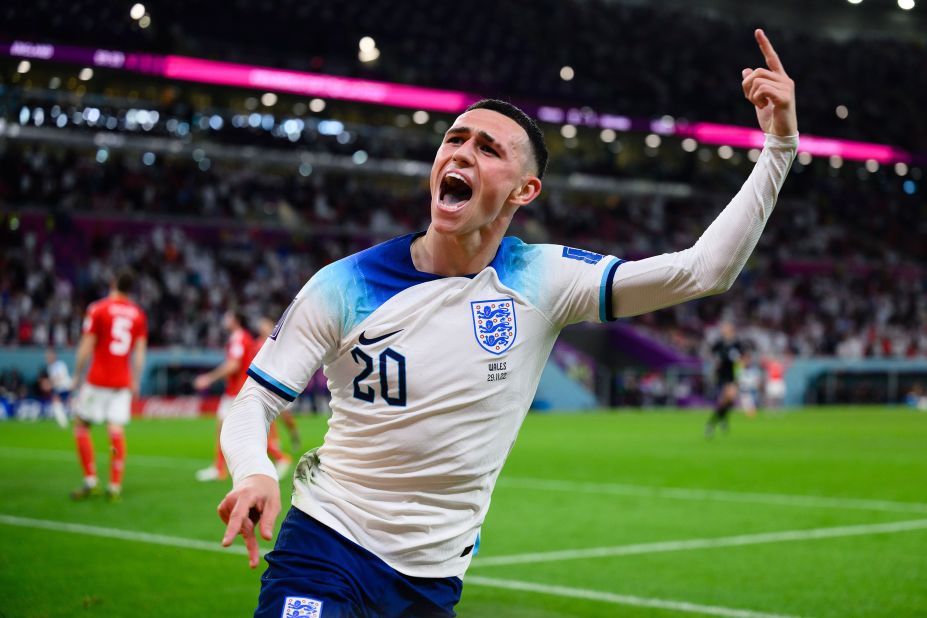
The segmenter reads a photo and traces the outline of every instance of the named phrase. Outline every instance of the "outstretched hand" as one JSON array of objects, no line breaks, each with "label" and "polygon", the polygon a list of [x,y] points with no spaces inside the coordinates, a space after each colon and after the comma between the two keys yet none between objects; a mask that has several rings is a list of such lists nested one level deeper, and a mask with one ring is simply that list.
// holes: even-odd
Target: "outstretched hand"
[{"label": "outstretched hand", "polygon": [[250,568],[255,568],[259,563],[260,557],[258,544],[254,528],[259,527],[261,536],[266,540],[272,539],[276,519],[281,510],[279,487],[278,482],[269,476],[258,474],[246,478],[236,487],[228,493],[218,506],[218,515],[227,526],[221,545],[228,548],[239,534],[243,537],[248,552]]},{"label": "outstretched hand", "polygon": [[755,106],[760,127],[764,132],[783,137],[798,134],[794,81],[787,75],[778,56],[762,29],[756,29],[754,35],[765,60],[767,68],[743,69],[742,74],[743,79],[742,86],[745,97]]}]

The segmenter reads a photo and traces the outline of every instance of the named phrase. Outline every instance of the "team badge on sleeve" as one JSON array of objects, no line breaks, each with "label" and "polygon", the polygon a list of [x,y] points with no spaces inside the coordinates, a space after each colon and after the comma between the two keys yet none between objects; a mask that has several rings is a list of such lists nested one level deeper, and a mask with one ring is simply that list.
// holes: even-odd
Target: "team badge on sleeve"
[{"label": "team badge on sleeve", "polygon": [[478,343],[482,348],[494,354],[501,354],[508,350],[514,342],[517,331],[514,300],[510,298],[503,299],[474,301],[470,302],[475,336]]},{"label": "team badge on sleeve", "polygon": [[280,618],[320,618],[323,602],[318,600],[305,597],[286,597],[282,613]]}]

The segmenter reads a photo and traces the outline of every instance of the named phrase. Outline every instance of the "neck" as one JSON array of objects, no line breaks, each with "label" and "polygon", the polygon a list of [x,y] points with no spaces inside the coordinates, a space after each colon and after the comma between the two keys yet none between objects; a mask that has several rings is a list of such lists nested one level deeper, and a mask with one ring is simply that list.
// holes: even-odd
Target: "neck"
[{"label": "neck", "polygon": [[446,234],[436,230],[434,224],[430,225],[426,233],[412,245],[412,261],[418,271],[444,276],[460,276],[478,273],[488,266],[496,254],[512,217],[500,217],[489,225],[463,235]]}]

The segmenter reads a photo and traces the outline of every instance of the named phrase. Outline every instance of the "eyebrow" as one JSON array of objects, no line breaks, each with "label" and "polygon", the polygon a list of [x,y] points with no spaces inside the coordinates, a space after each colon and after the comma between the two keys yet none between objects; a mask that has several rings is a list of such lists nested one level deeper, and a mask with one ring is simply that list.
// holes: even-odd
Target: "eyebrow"
[{"label": "eyebrow", "polygon": [[[489,134],[486,131],[480,130],[477,133],[481,139],[505,152],[504,146]],[[464,126],[452,127],[447,131],[446,136],[462,134],[469,134],[473,132],[472,128]]]}]

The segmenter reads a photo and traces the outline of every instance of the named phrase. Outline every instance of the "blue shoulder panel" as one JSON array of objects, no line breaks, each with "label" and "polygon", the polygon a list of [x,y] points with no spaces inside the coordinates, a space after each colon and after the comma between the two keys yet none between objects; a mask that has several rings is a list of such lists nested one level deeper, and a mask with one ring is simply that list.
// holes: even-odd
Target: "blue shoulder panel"
[{"label": "blue shoulder panel", "polygon": [[522,294],[530,303],[537,304],[539,287],[543,265],[542,254],[543,246],[527,244],[517,237],[505,237],[502,242],[496,255],[490,264],[496,271],[502,284]]},{"label": "blue shoulder panel", "polygon": [[412,241],[421,233],[398,237],[338,261],[317,272],[318,282],[329,301],[340,300],[335,305],[341,307],[342,333],[347,333],[391,298],[406,289],[419,284],[441,279],[442,277],[416,270],[412,262],[410,249]]}]

